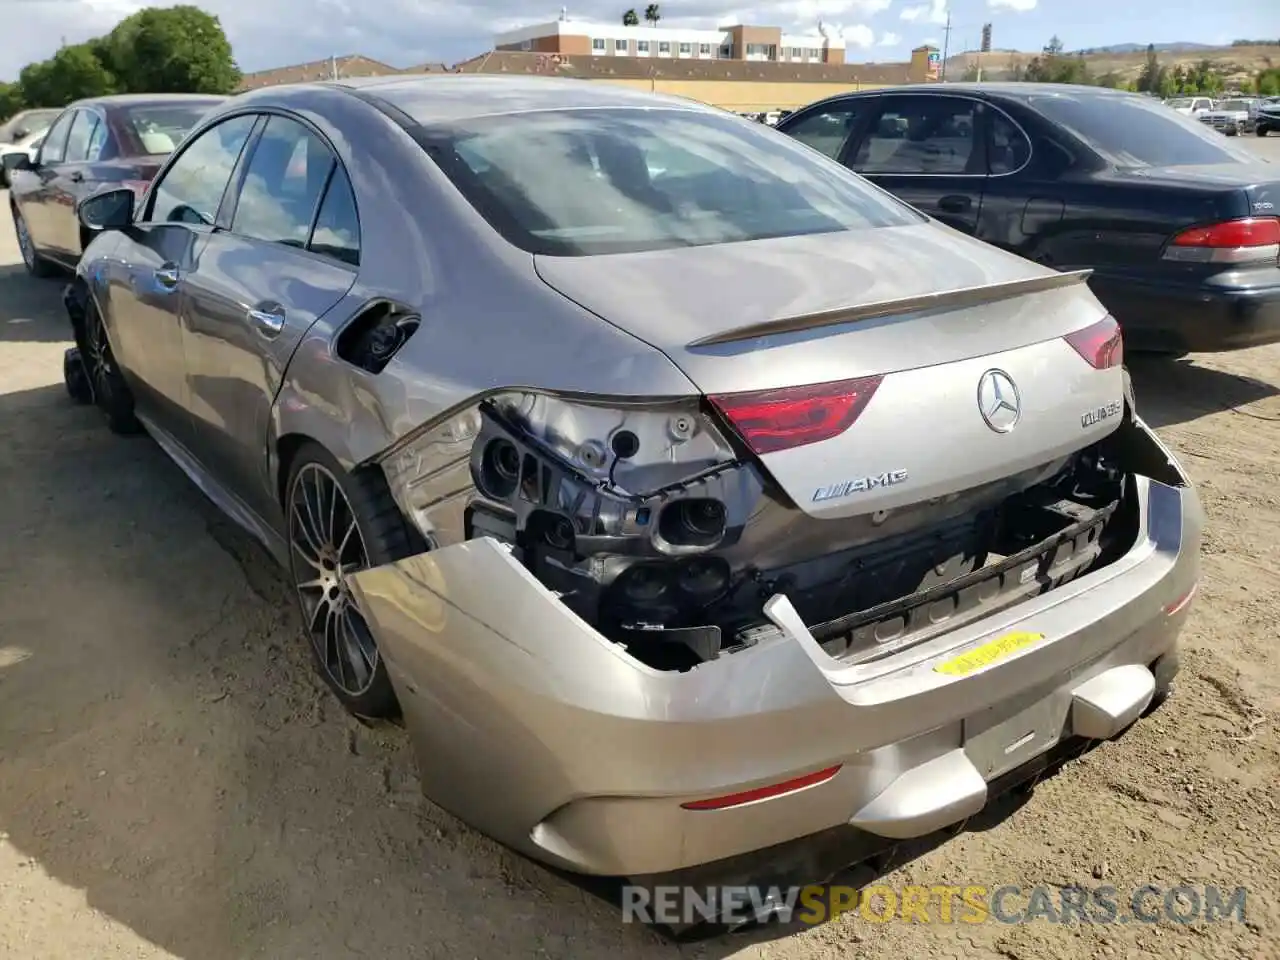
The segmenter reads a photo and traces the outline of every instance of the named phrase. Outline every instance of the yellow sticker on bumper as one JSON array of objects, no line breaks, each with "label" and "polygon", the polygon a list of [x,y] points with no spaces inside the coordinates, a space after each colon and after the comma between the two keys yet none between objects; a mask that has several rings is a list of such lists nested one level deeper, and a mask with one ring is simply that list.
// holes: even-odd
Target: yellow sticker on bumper
[{"label": "yellow sticker on bumper", "polygon": [[995,663],[1045,639],[1043,634],[1028,632],[1012,632],[998,637],[949,660],[941,662],[934,667],[935,672],[956,676],[964,676]]}]

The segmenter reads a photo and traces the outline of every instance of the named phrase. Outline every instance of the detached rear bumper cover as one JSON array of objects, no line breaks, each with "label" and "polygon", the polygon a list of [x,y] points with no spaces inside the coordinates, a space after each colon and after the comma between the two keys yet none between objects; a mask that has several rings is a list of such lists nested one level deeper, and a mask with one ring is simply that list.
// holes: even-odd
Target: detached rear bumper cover
[{"label": "detached rear bumper cover", "polygon": [[[1156,691],[1150,664],[1173,651],[1197,577],[1202,511],[1189,481],[1177,486],[1139,476],[1140,529],[1134,546],[1117,561],[1045,594],[881,660],[851,665],[826,655],[782,595],[768,603],[778,635],[680,674],[646,668],[575,616],[494,540],[474,540],[360,573],[352,584],[378,638],[405,714],[427,796],[495,838],[538,859],[581,872],[614,875],[654,874],[705,864],[849,823],[887,839],[924,835],[981,810],[991,781],[1072,737],[1113,737],[1141,714]],[[838,773],[801,790],[724,809],[691,811],[681,804],[750,790],[839,765]],[[1042,636],[990,664],[957,674],[936,667],[1013,632]],[[1137,428],[1158,460],[1169,455],[1140,421]]]}]

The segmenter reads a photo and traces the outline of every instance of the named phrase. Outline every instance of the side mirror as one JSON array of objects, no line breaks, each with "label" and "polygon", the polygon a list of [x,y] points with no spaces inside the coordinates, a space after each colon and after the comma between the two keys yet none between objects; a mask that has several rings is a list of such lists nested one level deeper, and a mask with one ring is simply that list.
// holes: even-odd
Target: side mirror
[{"label": "side mirror", "polygon": [[16,151],[3,154],[3,165],[6,175],[12,175],[15,171],[24,170],[33,170],[35,165],[26,151]]},{"label": "side mirror", "polygon": [[133,190],[128,188],[114,188],[95,194],[82,201],[77,208],[77,215],[80,222],[85,228],[94,231],[117,230],[127,228],[133,221],[136,196]]}]

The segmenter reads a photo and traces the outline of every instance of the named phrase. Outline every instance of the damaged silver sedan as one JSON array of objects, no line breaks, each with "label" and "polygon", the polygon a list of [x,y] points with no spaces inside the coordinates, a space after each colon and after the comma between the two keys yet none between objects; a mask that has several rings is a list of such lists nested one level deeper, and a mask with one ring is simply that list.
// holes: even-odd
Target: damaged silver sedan
[{"label": "damaged silver sedan", "polygon": [[889,842],[924,835],[977,813],[995,790],[1065,747],[1119,734],[1167,693],[1177,668],[1176,641],[1197,583],[1202,511],[1186,475],[1133,409],[1119,330],[1077,273],[1056,273],[941,226],[794,140],[709,107],[580,81],[444,75],[267,88],[229,100],[195,130],[141,199],[121,190],[85,201],[81,221],[98,232],[65,296],[92,397],[117,432],[145,431],[290,571],[320,673],[347,707],[365,717],[403,713],[428,797],[493,837],[537,859],[581,873],[649,877],[740,862],[740,856],[840,828]]}]

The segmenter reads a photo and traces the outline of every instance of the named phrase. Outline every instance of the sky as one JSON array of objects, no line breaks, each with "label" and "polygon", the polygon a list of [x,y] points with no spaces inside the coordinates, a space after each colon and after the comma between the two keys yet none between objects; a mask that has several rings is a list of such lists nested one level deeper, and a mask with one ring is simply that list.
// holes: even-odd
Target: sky
[{"label": "sky", "polygon": [[[242,70],[247,72],[357,52],[402,68],[427,61],[454,63],[490,49],[494,32],[557,19],[565,2],[571,19],[616,22],[630,5],[642,11],[645,3],[626,0],[551,0],[545,9],[523,0],[196,0],[197,4],[220,18]],[[1274,0],[1221,0],[1172,4],[1162,0],[949,0],[952,20],[949,49],[954,52],[977,47],[982,23],[993,24],[993,48],[1037,50],[1056,34],[1068,50],[1119,43],[1180,42],[1226,43],[1237,38],[1276,37],[1280,30]],[[848,61],[906,60],[912,47],[929,42],[943,46],[948,0],[672,0],[661,4],[663,26],[707,28],[733,23],[779,26],[786,32],[813,33],[819,19],[844,31]],[[50,56],[62,42],[77,43],[109,31],[116,22],[146,4],[137,0],[0,0],[0,22],[5,26],[0,48],[0,80],[13,80],[24,64]]]}]

